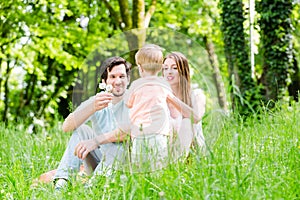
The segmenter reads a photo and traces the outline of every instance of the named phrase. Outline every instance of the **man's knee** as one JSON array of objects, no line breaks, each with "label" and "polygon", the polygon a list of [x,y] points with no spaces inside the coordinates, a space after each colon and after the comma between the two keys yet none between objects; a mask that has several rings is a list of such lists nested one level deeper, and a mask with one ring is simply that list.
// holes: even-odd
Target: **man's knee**
[{"label": "man's knee", "polygon": [[93,129],[89,126],[85,124],[83,124],[77,128],[74,132],[76,132],[78,135],[81,141],[82,140],[91,139],[95,137],[95,135]]}]

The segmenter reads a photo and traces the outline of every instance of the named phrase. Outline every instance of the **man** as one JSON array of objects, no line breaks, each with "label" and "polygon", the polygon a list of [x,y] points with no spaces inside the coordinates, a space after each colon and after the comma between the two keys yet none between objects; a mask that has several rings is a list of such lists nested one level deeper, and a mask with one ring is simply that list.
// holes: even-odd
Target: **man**
[{"label": "man", "polygon": [[[112,92],[101,92],[90,98],[84,102],[72,113],[66,118],[63,124],[63,131],[67,132],[75,130],[70,139],[67,147],[61,160],[58,168],[54,177],[55,188],[59,189],[67,184],[67,180],[69,180],[69,173],[79,170],[80,165],[83,159],[85,168],[87,174],[91,174],[100,162],[105,167],[109,167],[117,160],[122,160],[123,152],[122,144],[116,142],[123,139],[113,135],[106,139],[112,143],[100,145],[94,138],[99,135],[117,129],[117,123],[129,123],[128,113],[128,109],[122,100],[129,82],[130,74],[130,65],[122,57],[111,57],[103,62],[100,67],[100,71],[104,71],[100,78],[107,84],[112,86]],[[75,149],[81,141],[88,141],[90,146],[99,146],[99,148],[93,148],[93,151],[89,151],[85,148],[80,149],[80,151],[76,151],[76,155],[74,155]],[[88,121],[91,121],[92,128],[84,124]],[[113,106],[108,106],[111,102]]]}]

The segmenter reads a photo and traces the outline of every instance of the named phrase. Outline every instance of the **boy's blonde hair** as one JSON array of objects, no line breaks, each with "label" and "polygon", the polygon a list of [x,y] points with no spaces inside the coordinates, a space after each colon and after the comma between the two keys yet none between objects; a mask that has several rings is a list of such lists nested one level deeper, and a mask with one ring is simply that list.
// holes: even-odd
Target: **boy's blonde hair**
[{"label": "boy's blonde hair", "polygon": [[147,71],[155,73],[159,72],[161,70],[163,61],[163,54],[162,49],[160,46],[153,44],[148,44],[146,45],[145,45],[135,54],[136,64],[141,66],[145,71]]}]

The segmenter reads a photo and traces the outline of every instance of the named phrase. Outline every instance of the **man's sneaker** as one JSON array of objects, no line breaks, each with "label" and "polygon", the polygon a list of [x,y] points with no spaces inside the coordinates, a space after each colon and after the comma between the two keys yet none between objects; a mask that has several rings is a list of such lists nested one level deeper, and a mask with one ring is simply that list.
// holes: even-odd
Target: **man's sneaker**
[{"label": "man's sneaker", "polygon": [[68,181],[65,179],[61,178],[57,180],[56,179],[55,186],[55,190],[57,191],[61,190],[66,187],[67,187]]}]

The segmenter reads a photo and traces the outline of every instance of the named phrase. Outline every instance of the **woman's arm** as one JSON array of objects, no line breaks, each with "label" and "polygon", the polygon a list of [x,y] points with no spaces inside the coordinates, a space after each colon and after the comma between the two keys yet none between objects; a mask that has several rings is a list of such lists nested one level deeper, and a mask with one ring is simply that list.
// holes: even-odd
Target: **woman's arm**
[{"label": "woman's arm", "polygon": [[201,118],[202,120],[202,116],[203,117],[205,113],[206,103],[206,97],[203,91],[204,90],[198,89],[194,90],[192,92],[191,98],[192,102],[192,106],[195,113],[199,113],[198,114]]},{"label": "woman's arm", "polygon": [[193,93],[192,98],[192,102],[193,108],[187,105],[175,96],[173,95],[168,95],[167,99],[167,103],[169,103],[173,105],[183,116],[183,117],[192,119],[194,123],[198,123],[202,118],[204,114],[205,110],[205,97],[204,93],[202,96],[200,93]]}]

